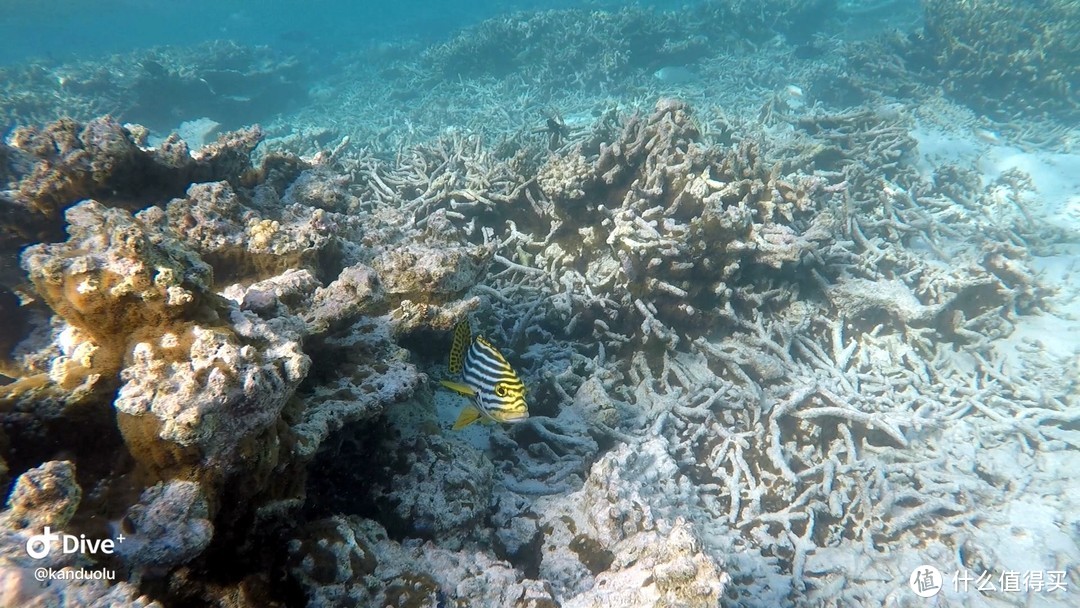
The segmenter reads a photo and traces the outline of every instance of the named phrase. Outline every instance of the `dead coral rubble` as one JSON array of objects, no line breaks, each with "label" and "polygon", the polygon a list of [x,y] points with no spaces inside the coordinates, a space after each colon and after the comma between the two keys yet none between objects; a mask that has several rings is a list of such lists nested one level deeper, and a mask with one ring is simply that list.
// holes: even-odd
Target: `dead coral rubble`
[{"label": "dead coral rubble", "polygon": [[[1001,513],[983,507],[1006,502],[1007,458],[1075,449],[1075,399],[1064,382],[1039,386],[1005,374],[998,339],[1046,297],[1027,267],[1023,239],[1003,249],[954,196],[911,170],[909,128],[896,115],[806,113],[782,141],[748,127],[740,141],[720,146],[703,135],[688,104],[664,99],[650,113],[600,122],[551,153],[544,145],[502,158],[471,136],[455,132],[384,161],[366,153],[337,159],[354,180],[312,185],[331,169],[269,156],[261,170],[191,185],[180,198],[133,213],[102,198],[64,208],[68,239],[29,246],[21,259],[42,316],[10,357],[20,377],[0,390],[18,494],[0,537],[2,567],[25,568],[12,554],[24,540],[20,522],[50,521],[78,532],[105,518],[141,530],[117,562],[166,600],[254,605],[265,596],[311,604],[626,605],[817,604],[834,595],[852,600],[879,591],[875,581],[842,578],[822,555],[872,556],[897,581],[907,566],[893,546],[942,551],[957,544],[978,549],[990,541],[982,522],[1006,529]],[[530,389],[530,420],[487,432],[485,450],[443,432],[428,377],[440,377],[448,330],[470,312],[481,331],[509,352]],[[106,446],[119,457],[97,470],[80,442],[69,466],[25,448],[88,413],[114,417],[121,433]],[[976,464],[962,451],[975,441],[996,459]],[[101,476],[81,485],[67,467]],[[314,502],[332,495],[342,514]],[[289,580],[291,587],[276,586],[264,572]],[[229,564],[208,581],[200,573]],[[128,582],[109,592],[132,594]]]},{"label": "dead coral rubble", "polygon": [[[600,580],[615,580],[616,546],[648,521],[691,521],[702,546],[736,582],[724,586],[729,598],[751,605],[812,604],[834,593],[853,598],[876,593],[869,582],[838,581],[821,556],[833,550],[882,558],[888,547],[930,537],[935,551],[963,537],[977,519],[980,504],[996,504],[1003,491],[983,478],[942,468],[953,443],[939,431],[956,423],[997,428],[986,449],[1029,444],[1058,451],[1076,443],[1072,433],[1048,420],[1034,426],[1019,412],[1037,406],[1037,391],[996,371],[1003,358],[993,345],[1023,313],[1042,307],[1045,293],[1027,272],[1024,248],[993,254],[992,240],[1020,224],[989,229],[979,216],[956,214],[967,202],[921,177],[911,164],[914,144],[903,115],[870,111],[805,114],[781,145],[760,132],[724,147],[704,141],[686,105],[664,99],[652,114],[630,118],[616,129],[604,122],[538,161],[536,180],[514,186],[512,170],[456,136],[447,145],[418,148],[399,167],[363,160],[360,171],[371,199],[403,199],[394,213],[406,223],[397,230],[422,234],[437,221],[439,238],[498,244],[490,275],[475,289],[500,323],[490,329],[500,344],[522,344],[523,372],[536,393],[531,421],[491,435],[491,458],[502,476],[494,489],[497,550],[550,583],[559,601],[586,602]],[[1059,385],[1052,399],[1054,416],[1072,417],[1075,400]],[[1026,406],[1010,406],[991,394],[1000,387]],[[906,565],[895,559],[884,566],[900,577]],[[996,387],[971,392],[990,373]],[[484,173],[499,179],[485,192]],[[467,182],[455,166],[469,166]]]}]

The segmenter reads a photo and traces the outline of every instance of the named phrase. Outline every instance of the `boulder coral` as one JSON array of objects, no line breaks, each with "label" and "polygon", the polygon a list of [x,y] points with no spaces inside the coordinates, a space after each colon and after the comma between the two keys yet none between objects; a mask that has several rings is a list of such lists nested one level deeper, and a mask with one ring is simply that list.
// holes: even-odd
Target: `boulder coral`
[{"label": "boulder coral", "polygon": [[41,128],[24,127],[15,130],[9,138],[10,144],[0,156],[6,160],[6,171],[0,171],[9,186],[4,193],[5,232],[0,232],[0,249],[16,248],[25,244],[58,238],[63,229],[63,212],[80,200],[94,198],[108,205],[136,210],[181,194],[190,183],[226,179],[238,180],[250,166],[250,153],[263,137],[257,128],[232,133],[192,154],[181,139],[174,137],[153,148],[142,147],[136,127],[129,128],[107,116],[83,123],[66,118]]},{"label": "boulder coral", "polygon": [[50,308],[72,328],[72,343],[66,349],[65,356],[54,361],[50,374],[57,384],[76,395],[74,389],[107,391],[115,389],[118,375],[133,344],[145,339],[158,340],[168,332],[178,340],[187,333],[187,326],[200,308],[210,306],[207,291],[212,280],[212,269],[174,239],[150,233],[125,210],[106,207],[95,201],[86,201],[66,211],[69,239],[62,243],[36,245],[26,249],[22,256],[22,263],[38,294]]}]

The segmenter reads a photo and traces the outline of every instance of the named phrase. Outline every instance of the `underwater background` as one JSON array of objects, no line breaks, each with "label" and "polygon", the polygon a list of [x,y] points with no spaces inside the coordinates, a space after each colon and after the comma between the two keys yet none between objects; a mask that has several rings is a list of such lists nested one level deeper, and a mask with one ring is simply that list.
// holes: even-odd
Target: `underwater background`
[{"label": "underwater background", "polygon": [[1080,99],[1080,5],[1070,0],[712,0],[693,2],[213,2],[16,0],[0,5],[0,406],[0,606],[260,607],[273,606],[767,607],[780,606],[1080,606]]}]

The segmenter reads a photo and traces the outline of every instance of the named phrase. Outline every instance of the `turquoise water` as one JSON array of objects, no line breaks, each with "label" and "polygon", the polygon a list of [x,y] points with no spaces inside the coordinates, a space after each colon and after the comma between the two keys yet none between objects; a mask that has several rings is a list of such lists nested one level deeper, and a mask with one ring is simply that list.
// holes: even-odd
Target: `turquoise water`
[{"label": "turquoise water", "polygon": [[351,2],[340,0],[318,0],[312,1],[272,0],[256,4],[239,0],[197,0],[181,2],[146,0],[106,0],[91,2],[56,0],[6,0],[0,18],[0,29],[4,34],[4,43],[0,49],[0,64],[35,59],[59,59],[125,51],[157,45],[184,45],[224,38],[244,44],[280,46],[284,51],[303,47],[329,52],[353,50],[400,37],[436,40],[461,27],[495,15],[530,8],[564,8],[572,6],[603,6],[603,3],[558,2],[464,2],[408,0],[388,3]]}]

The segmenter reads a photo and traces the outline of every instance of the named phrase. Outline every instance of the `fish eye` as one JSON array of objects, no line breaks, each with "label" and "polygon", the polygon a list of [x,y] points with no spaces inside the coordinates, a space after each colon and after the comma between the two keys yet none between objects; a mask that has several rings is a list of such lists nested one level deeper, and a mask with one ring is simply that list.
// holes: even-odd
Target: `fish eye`
[{"label": "fish eye", "polygon": [[496,396],[501,397],[505,397],[507,394],[507,390],[505,386],[500,384],[496,386],[495,391]]}]

